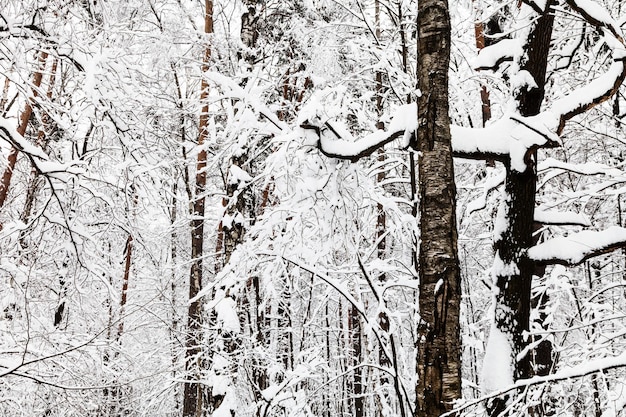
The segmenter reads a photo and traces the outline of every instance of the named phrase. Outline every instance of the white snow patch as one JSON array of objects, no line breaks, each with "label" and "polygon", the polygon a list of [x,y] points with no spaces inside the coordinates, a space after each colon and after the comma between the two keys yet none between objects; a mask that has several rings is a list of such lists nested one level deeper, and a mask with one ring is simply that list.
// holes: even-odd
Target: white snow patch
[{"label": "white snow patch", "polygon": [[[508,228],[508,218],[507,214],[506,205],[504,201],[500,203],[497,211],[496,218],[494,222],[493,237],[494,241],[497,241],[503,237]],[[508,195],[504,193],[503,197],[508,200]]]},{"label": "white snow patch", "polygon": [[503,39],[492,45],[486,47],[479,51],[478,55],[473,60],[472,64],[473,68],[495,68],[499,61],[506,60],[517,60],[517,58],[521,57],[523,53],[522,43],[520,39]]},{"label": "white snow patch", "polygon": [[220,323],[223,330],[234,333],[240,333],[240,325],[236,310],[236,304],[235,300],[230,297],[226,297],[217,303],[214,307],[217,315],[218,322]]},{"label": "white snow patch", "polygon": [[440,291],[441,287],[442,287],[444,282],[443,279],[440,278],[437,282],[434,289],[434,295],[437,295]]},{"label": "white snow patch", "polygon": [[482,389],[485,394],[499,390],[513,384],[514,380],[513,355],[509,340],[504,333],[499,330],[494,324],[491,329],[484,359],[482,374]]},{"label": "white snow patch", "polygon": [[498,251],[495,256],[492,268],[492,272],[494,276],[512,276],[517,275],[520,273],[517,265],[513,263],[505,263],[500,257]]},{"label": "white snow patch", "polygon": [[583,213],[569,212],[570,211],[563,212],[544,209],[541,207],[537,207],[534,212],[534,220],[540,223],[548,225],[569,225],[592,226],[589,220]]},{"label": "white snow patch", "polygon": [[228,178],[228,185],[236,185],[239,187],[248,183],[251,182],[253,178],[245,171],[237,165],[231,165],[229,169]]},{"label": "white snow patch", "polygon": [[511,84],[514,89],[521,89],[525,87],[529,90],[539,87],[536,82],[532,75],[528,71],[524,70],[520,70],[511,77]]}]

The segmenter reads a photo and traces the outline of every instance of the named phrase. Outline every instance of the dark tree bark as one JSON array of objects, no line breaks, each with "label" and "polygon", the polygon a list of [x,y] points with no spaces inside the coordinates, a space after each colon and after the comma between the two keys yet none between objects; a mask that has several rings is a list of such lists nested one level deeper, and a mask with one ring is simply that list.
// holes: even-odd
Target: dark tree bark
[{"label": "dark tree bark", "polygon": [[461,348],[459,322],[461,292],[460,273],[458,264],[455,201],[456,194],[453,169],[448,101],[448,73],[451,29],[447,0],[425,0],[418,3],[418,76],[421,95],[418,100],[418,121],[417,142],[412,145],[419,152],[418,163],[419,183],[418,188],[420,216],[419,280],[420,338],[417,361],[418,381],[416,389],[417,403],[416,416],[437,416],[452,409],[453,401],[461,397],[461,377],[460,358]]},{"label": "dark tree bark", "polygon": [[[189,299],[193,301],[189,304],[188,311],[187,334],[185,358],[186,362],[187,380],[184,385],[183,402],[183,417],[200,417],[203,413],[203,400],[205,394],[200,380],[203,367],[201,357],[203,310],[201,300],[196,298],[202,288],[203,269],[204,223],[205,207],[206,165],[207,153],[203,147],[208,136],[209,107],[208,100],[209,86],[207,80],[203,77],[201,84],[201,97],[202,107],[199,122],[199,129],[198,144],[200,150],[197,156],[194,199],[191,205],[191,259],[192,263],[190,272],[189,293]],[[205,0],[205,34],[213,34],[213,0]],[[203,73],[208,72],[212,51],[211,44],[206,44],[202,68]]]},{"label": "dark tree bark", "polygon": [[[517,357],[528,345],[529,341],[524,335],[530,328],[532,278],[535,272],[535,264],[524,256],[524,250],[533,246],[534,216],[537,177],[535,152],[529,158],[525,171],[521,172],[511,169],[510,164],[505,163],[506,173],[503,207],[506,229],[497,235],[494,244],[494,249],[502,264],[508,266],[496,270],[495,284],[497,288],[495,316],[495,325],[508,339],[512,357],[520,359],[514,364],[513,378],[517,380],[532,377],[533,371],[530,354],[521,358]],[[527,45],[527,60],[522,68],[531,74],[539,87],[521,90],[517,97],[519,113],[523,116],[533,116],[540,112],[545,92],[545,82],[547,62],[554,17],[550,10],[551,1],[531,31]],[[498,398],[487,405],[491,416],[499,415],[506,406],[507,398]]]}]

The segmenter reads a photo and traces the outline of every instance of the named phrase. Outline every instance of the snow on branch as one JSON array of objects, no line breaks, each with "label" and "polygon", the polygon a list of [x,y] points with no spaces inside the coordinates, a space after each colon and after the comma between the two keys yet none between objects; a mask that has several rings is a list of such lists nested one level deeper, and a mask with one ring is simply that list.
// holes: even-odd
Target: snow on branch
[{"label": "snow on branch", "polygon": [[538,163],[538,171],[557,170],[576,173],[582,175],[610,175],[620,177],[624,175],[623,171],[615,167],[604,164],[593,162],[587,162],[580,164],[564,162],[553,158],[548,158]]},{"label": "snow on branch", "polygon": [[565,237],[560,237],[554,238],[530,248],[527,252],[528,257],[537,263],[549,265],[558,264],[571,266],[578,265],[590,258],[610,252],[616,249],[626,247],[626,228],[614,226],[602,231],[583,231],[571,234]]},{"label": "snow on branch", "polygon": [[540,207],[537,207],[534,212],[534,221],[535,221],[544,225],[565,226],[583,226],[587,227],[591,226],[591,223],[585,214],[570,211],[564,212],[544,209]]},{"label": "snow on branch", "polygon": [[416,119],[417,111],[416,102],[398,108],[387,130],[379,130],[369,134],[357,141],[341,123],[329,120],[322,121],[318,118],[307,119],[300,124],[301,128],[316,133],[315,139],[318,148],[325,156],[341,159],[346,159],[354,162],[361,158],[368,156],[384,145],[398,138],[403,136],[403,147],[408,146],[411,137],[417,129]]},{"label": "snow on branch", "polygon": [[614,61],[606,73],[587,84],[573,91],[552,104],[546,114],[553,113],[558,119],[557,133],[561,134],[565,126],[566,122],[575,116],[581,114],[602,103],[607,100],[615,94],[626,77],[626,57],[623,57],[618,60]]},{"label": "snow on branch", "polygon": [[66,173],[75,174],[82,172],[77,169],[74,162],[66,164],[50,161],[48,155],[39,147],[32,144],[21,135],[17,131],[15,124],[10,119],[0,118],[0,139],[3,139],[13,147],[27,156],[33,166],[39,173],[50,176],[54,174]]},{"label": "snow on branch", "polygon": [[[510,161],[512,169],[523,171],[526,167],[527,159],[530,153],[537,148],[552,148],[560,145],[559,138],[544,125],[538,116],[524,117],[517,115],[508,115],[484,128],[468,128],[451,125],[452,146],[455,156],[468,159],[494,159],[502,161]],[[355,139],[342,124],[329,120],[324,121],[307,119],[299,127],[315,134],[314,142],[323,154],[330,157],[349,160],[353,162],[370,155],[377,149],[398,138],[403,136],[402,145],[406,147],[417,126],[416,117],[416,103],[399,107],[387,130],[380,130],[369,134],[360,139]]]},{"label": "snow on branch", "polygon": [[494,159],[503,161],[510,160],[511,168],[520,171],[524,171],[530,154],[536,149],[557,147],[561,144],[558,136],[551,132],[538,116],[526,117],[515,115],[508,115],[484,128],[468,128],[456,126],[451,126],[452,146],[455,156],[470,159]]},{"label": "snow on branch", "polygon": [[607,30],[613,36],[605,36],[604,41],[613,51],[613,63],[605,74],[556,101],[548,110],[545,115],[551,113],[558,118],[557,134],[562,134],[566,121],[577,115],[585,112],[597,105],[607,100],[615,94],[626,77],[626,43],[619,25],[605,8],[591,0],[568,0],[567,3],[587,21],[602,31]]},{"label": "snow on branch", "polygon": [[524,53],[521,41],[518,39],[501,39],[501,40],[480,50],[477,56],[472,63],[475,70],[497,70],[500,65],[504,62],[514,61],[521,57]]},{"label": "snow on branch", "polygon": [[599,4],[591,0],[568,0],[567,3],[590,23],[601,28],[605,28],[624,46],[624,36],[620,28],[619,23],[615,21],[607,10]]},{"label": "snow on branch", "polygon": [[496,398],[518,389],[553,382],[584,377],[599,372],[619,368],[626,368],[626,352],[616,356],[601,358],[583,362],[572,367],[562,369],[553,374],[544,376],[536,376],[531,378],[518,380],[515,383],[496,391],[490,393],[479,398],[471,400],[450,411],[443,414],[439,417],[450,417],[458,415],[464,410],[482,403],[489,399]]}]

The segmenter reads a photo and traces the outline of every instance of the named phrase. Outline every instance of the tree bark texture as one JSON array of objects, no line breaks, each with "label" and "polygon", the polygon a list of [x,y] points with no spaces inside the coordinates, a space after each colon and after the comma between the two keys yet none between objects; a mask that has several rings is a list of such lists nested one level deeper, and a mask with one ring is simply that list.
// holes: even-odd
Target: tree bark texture
[{"label": "tree bark texture", "polygon": [[447,0],[425,0],[418,3],[418,76],[421,95],[418,100],[418,120],[417,143],[412,145],[418,152],[420,219],[419,283],[420,335],[417,363],[418,379],[416,390],[417,403],[416,416],[437,416],[452,409],[453,401],[461,397],[460,339],[459,320],[461,291],[460,272],[458,265],[456,220],[455,213],[455,195],[448,101],[448,71],[450,52],[450,20]]},{"label": "tree bark texture", "polygon": [[[504,217],[507,223],[504,231],[497,235],[494,244],[496,255],[506,267],[500,268],[496,271],[495,281],[496,287],[495,326],[509,339],[514,367],[513,377],[515,380],[529,378],[534,374],[530,354],[520,358],[519,354],[527,347],[530,340],[523,335],[530,329],[531,299],[532,280],[535,270],[535,264],[524,255],[527,249],[533,246],[534,216],[537,177],[536,170],[536,153],[532,153],[527,163],[525,172],[517,172],[506,165],[506,176],[503,203]],[[539,87],[519,91],[517,96],[519,113],[523,116],[532,116],[539,113],[545,92],[545,81],[549,48],[554,18],[548,7],[530,32],[526,50],[527,59],[522,68],[531,74]],[[500,398],[490,402],[488,405],[489,415],[498,416],[506,407],[507,398]]]},{"label": "tree bark texture", "polygon": [[[202,340],[202,315],[203,311],[201,300],[196,298],[202,287],[203,267],[202,263],[204,240],[205,191],[206,183],[206,163],[207,153],[203,147],[208,136],[208,129],[209,111],[208,100],[209,86],[207,80],[203,76],[201,84],[201,101],[202,105],[199,123],[198,145],[200,150],[197,156],[195,186],[195,197],[192,203],[191,212],[192,216],[191,225],[191,263],[189,290],[189,299],[193,301],[189,304],[188,313],[186,348],[185,358],[186,362],[187,380],[184,385],[183,402],[183,417],[200,417],[203,413],[203,401],[204,393],[203,386],[200,382],[202,370],[201,346]],[[205,25],[204,32],[208,35],[213,33],[213,0],[205,0]],[[209,42],[205,48],[202,69],[203,74],[208,71],[212,52],[211,44]]]}]

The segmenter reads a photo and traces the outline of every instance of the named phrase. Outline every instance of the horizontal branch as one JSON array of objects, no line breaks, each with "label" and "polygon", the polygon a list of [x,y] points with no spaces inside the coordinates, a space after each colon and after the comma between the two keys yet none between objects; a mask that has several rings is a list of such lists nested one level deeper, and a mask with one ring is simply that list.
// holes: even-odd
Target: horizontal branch
[{"label": "horizontal branch", "polygon": [[[337,132],[330,122],[326,122],[322,127],[315,126],[307,120],[299,126],[304,129],[314,131],[318,137],[318,147],[322,154],[329,157],[348,160],[355,162],[360,159],[371,155],[378,149],[398,138],[405,134],[405,130],[397,131],[382,131],[374,132],[357,141],[350,141],[342,138]],[[332,132],[337,138],[333,139],[328,138],[326,131]]]},{"label": "horizontal branch", "polygon": [[626,228],[614,226],[602,231],[583,231],[571,234],[565,237],[557,237],[546,241],[528,249],[527,254],[530,259],[541,265],[552,265],[559,264],[569,266],[573,266],[578,265],[591,258],[622,248],[626,248]]},{"label": "horizontal branch", "polygon": [[470,159],[485,159],[489,158],[501,161],[510,161],[511,168],[518,171],[525,171],[530,153],[539,148],[554,148],[560,145],[559,138],[544,125],[538,116],[528,117],[508,115],[484,128],[468,128],[456,126],[451,126],[453,154],[458,157]]},{"label": "horizontal branch", "polygon": [[299,126],[304,130],[312,132],[316,135],[314,139],[319,150],[326,156],[340,159],[349,160],[353,162],[372,154],[378,149],[398,138],[403,137],[402,147],[407,147],[417,128],[417,107],[416,102],[398,107],[393,118],[390,123],[387,130],[377,130],[359,139],[355,139],[344,126],[337,122],[329,120],[324,121],[307,119]]},{"label": "horizontal branch", "polygon": [[593,176],[598,175],[603,175],[620,177],[623,176],[624,172],[618,168],[608,165],[596,162],[572,163],[562,161],[552,158],[547,158],[538,163],[537,172],[560,170],[564,172],[569,172],[581,175]]},{"label": "horizontal branch", "polygon": [[[544,125],[538,116],[526,117],[515,115],[508,115],[484,128],[468,128],[451,125],[452,145],[454,156],[467,159],[492,159],[504,162],[510,161],[512,169],[524,171],[530,154],[538,148],[552,148],[560,145],[559,138]],[[388,129],[375,131],[359,139],[355,139],[346,128],[337,122],[325,121],[314,122],[307,120],[299,125],[302,129],[315,135],[314,142],[320,151],[326,156],[354,162],[362,158],[372,155],[376,150],[398,138],[403,137],[402,146],[409,146],[417,125],[417,113],[415,104],[399,108]]]}]

